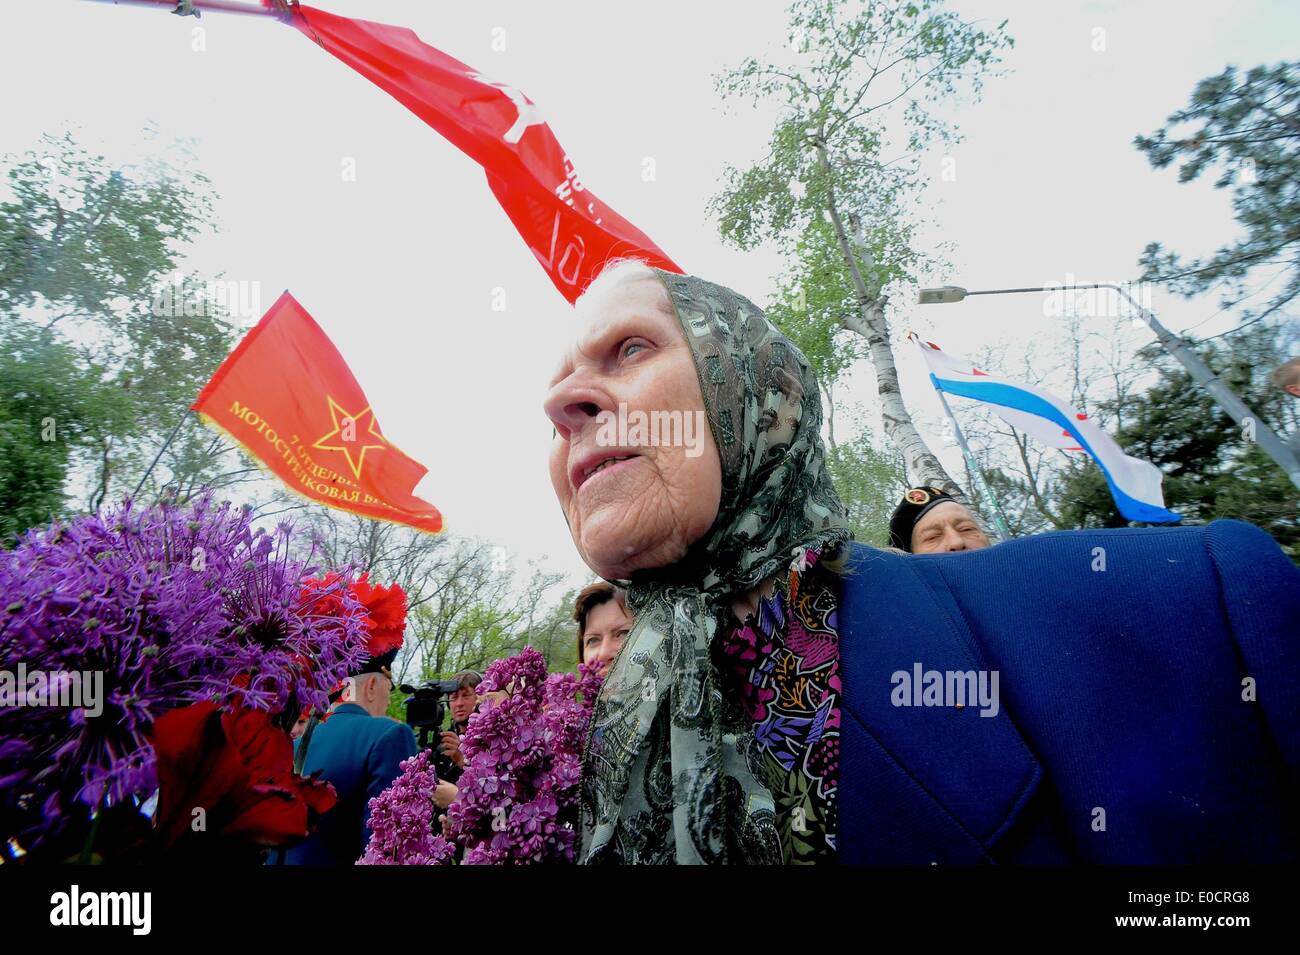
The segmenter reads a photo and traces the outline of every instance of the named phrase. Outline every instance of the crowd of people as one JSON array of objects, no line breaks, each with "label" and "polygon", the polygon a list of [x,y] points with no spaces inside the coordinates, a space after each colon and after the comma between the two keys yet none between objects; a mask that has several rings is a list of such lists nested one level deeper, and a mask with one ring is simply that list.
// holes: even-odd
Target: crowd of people
[{"label": "crowd of people", "polygon": [[[157,718],[138,732],[120,719],[94,723],[111,735],[103,761],[63,769],[58,788],[38,752],[72,753],[99,738],[36,707],[6,713],[19,741],[0,746],[10,858],[93,844],[97,805],[135,805],[152,830],[144,837],[134,816],[114,817],[123,835],[106,841],[127,856],[231,850],[273,864],[577,861],[585,863],[1294,862],[1300,741],[1300,572],[1265,532],[1245,524],[1053,532],[994,543],[956,485],[934,481],[902,490],[882,541],[856,541],[826,464],[818,383],[802,353],[747,299],[720,285],[627,260],[609,265],[576,303],[576,327],[542,403],[553,430],[548,472],[576,551],[595,576],[573,604],[577,673],[552,673],[535,650],[408,688],[405,721],[391,716],[407,608],[403,589],[333,571],[316,580],[287,560],[286,529],[254,531],[251,515],[205,499],[186,507],[173,503],[30,536],[2,567],[14,599],[6,633],[53,670],[77,672],[96,657],[100,628],[130,648],[113,681],[153,688]],[[650,421],[704,420],[703,434],[608,426],[620,414]],[[196,778],[196,754],[237,749],[253,762],[225,761],[222,778]],[[179,538],[204,558],[178,579],[167,571]],[[1300,399],[1300,359],[1276,369],[1273,383]],[[224,821],[210,838],[186,822],[197,806]],[[188,642],[167,668],[150,668],[180,633]],[[85,796],[93,772],[109,787]]]},{"label": "crowd of people", "polygon": [[[391,669],[396,654],[395,650],[370,657],[337,693],[337,699],[323,719],[313,722],[305,712],[293,728],[297,771],[332,784],[339,799],[334,808],[323,815],[316,831],[299,845],[270,854],[274,864],[327,865],[353,865],[363,853],[371,835],[369,823],[371,804],[400,775],[402,762],[417,754],[417,739],[411,726],[388,715],[395,685]],[[572,616],[576,624],[577,663],[594,665],[603,676],[623,645],[632,626],[625,590],[603,581],[586,586],[576,598]],[[457,781],[466,766],[461,744],[473,714],[501,699],[503,691],[477,692],[484,675],[468,668],[451,676],[446,708],[450,722],[434,736],[439,768],[437,785],[429,797],[440,813],[458,796]]]}]

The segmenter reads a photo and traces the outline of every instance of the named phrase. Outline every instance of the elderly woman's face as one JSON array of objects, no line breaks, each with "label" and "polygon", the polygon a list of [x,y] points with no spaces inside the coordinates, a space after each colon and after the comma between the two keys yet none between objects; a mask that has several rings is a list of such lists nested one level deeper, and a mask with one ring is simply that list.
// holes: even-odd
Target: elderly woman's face
[{"label": "elderly woman's face", "polygon": [[[686,441],[634,441],[635,427],[616,429],[625,438],[610,442],[609,415],[626,417],[630,424],[650,419],[650,412],[676,412],[702,422],[704,407],[695,365],[663,284],[654,278],[626,282],[595,299],[583,299],[576,336],[553,379],[544,406],[556,429],[550,457],[550,475],[580,555],[599,576],[623,580],[636,570],[667,566],[682,558],[691,544],[707,532],[718,513],[721,491],[720,459],[707,422],[688,448]],[[663,428],[658,438],[684,433]]]}]

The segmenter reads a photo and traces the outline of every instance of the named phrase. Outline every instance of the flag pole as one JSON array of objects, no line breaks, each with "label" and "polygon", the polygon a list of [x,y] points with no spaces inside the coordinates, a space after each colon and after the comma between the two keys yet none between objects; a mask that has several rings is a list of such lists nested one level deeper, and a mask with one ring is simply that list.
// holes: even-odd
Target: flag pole
[{"label": "flag pole", "polygon": [[169,12],[183,16],[193,16],[198,17],[201,12],[214,12],[251,15],[271,16],[280,19],[287,19],[292,15],[289,0],[88,0],[92,2],[159,8],[167,8]]},{"label": "flag pole", "polygon": [[970,450],[963,432],[946,399],[944,392],[934,382],[933,376],[930,377],[945,412],[951,424],[971,475],[992,503],[995,509],[994,524],[1000,541],[1009,540],[1011,536],[1008,523],[1000,501],[988,486]]},{"label": "flag pole", "polygon": [[130,498],[133,502],[140,492],[144,484],[160,460],[162,456],[170,446],[187,420],[190,409],[186,409],[172,430],[140,479]]}]

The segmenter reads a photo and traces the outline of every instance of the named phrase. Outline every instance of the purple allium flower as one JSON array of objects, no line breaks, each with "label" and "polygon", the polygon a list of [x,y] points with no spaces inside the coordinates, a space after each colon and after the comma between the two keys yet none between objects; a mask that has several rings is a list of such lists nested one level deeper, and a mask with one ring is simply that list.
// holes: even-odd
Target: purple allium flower
[{"label": "purple allium flower", "polygon": [[0,553],[0,668],[13,672],[21,663],[29,671],[101,674],[102,712],[94,716],[89,706],[0,706],[0,740],[22,740],[25,748],[0,747],[0,841],[15,837],[30,850],[62,825],[65,815],[149,795],[155,787],[153,753],[144,733],[162,713],[203,700],[242,705],[282,715],[287,726],[304,706],[325,706],[327,692],[366,656],[366,627],[344,582],[337,583],[347,615],[314,617],[301,587],[305,569],[289,557],[289,528],[281,525],[274,533],[252,528],[252,513],[203,497],[183,506],[169,503],[141,511],[128,504],[115,511],[27,532],[14,550]]}]

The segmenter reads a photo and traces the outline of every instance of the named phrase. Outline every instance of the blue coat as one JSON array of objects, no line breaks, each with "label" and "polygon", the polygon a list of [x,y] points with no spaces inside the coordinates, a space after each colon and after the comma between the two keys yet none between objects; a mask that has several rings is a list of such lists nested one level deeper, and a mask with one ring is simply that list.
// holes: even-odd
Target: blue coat
[{"label": "blue coat", "polygon": [[[843,695],[838,849],[843,862],[927,864],[993,862],[1182,863],[1296,862],[1300,856],[1300,572],[1264,532],[1234,520],[1201,527],[1051,533],[961,554],[905,556],[855,545],[839,609]],[[995,716],[981,716],[981,706],[895,705],[922,701],[897,673],[914,674],[921,671],[998,671],[1000,706]]]},{"label": "blue coat", "polygon": [[400,773],[399,762],[417,753],[413,731],[409,726],[384,717],[374,717],[358,704],[347,703],[336,707],[327,720],[315,727],[303,767],[304,776],[320,770],[320,778],[333,784],[338,794],[338,804],[321,818],[318,831],[301,844],[285,853],[286,864],[351,865],[363,854],[370,835],[368,801],[385,790]]}]

